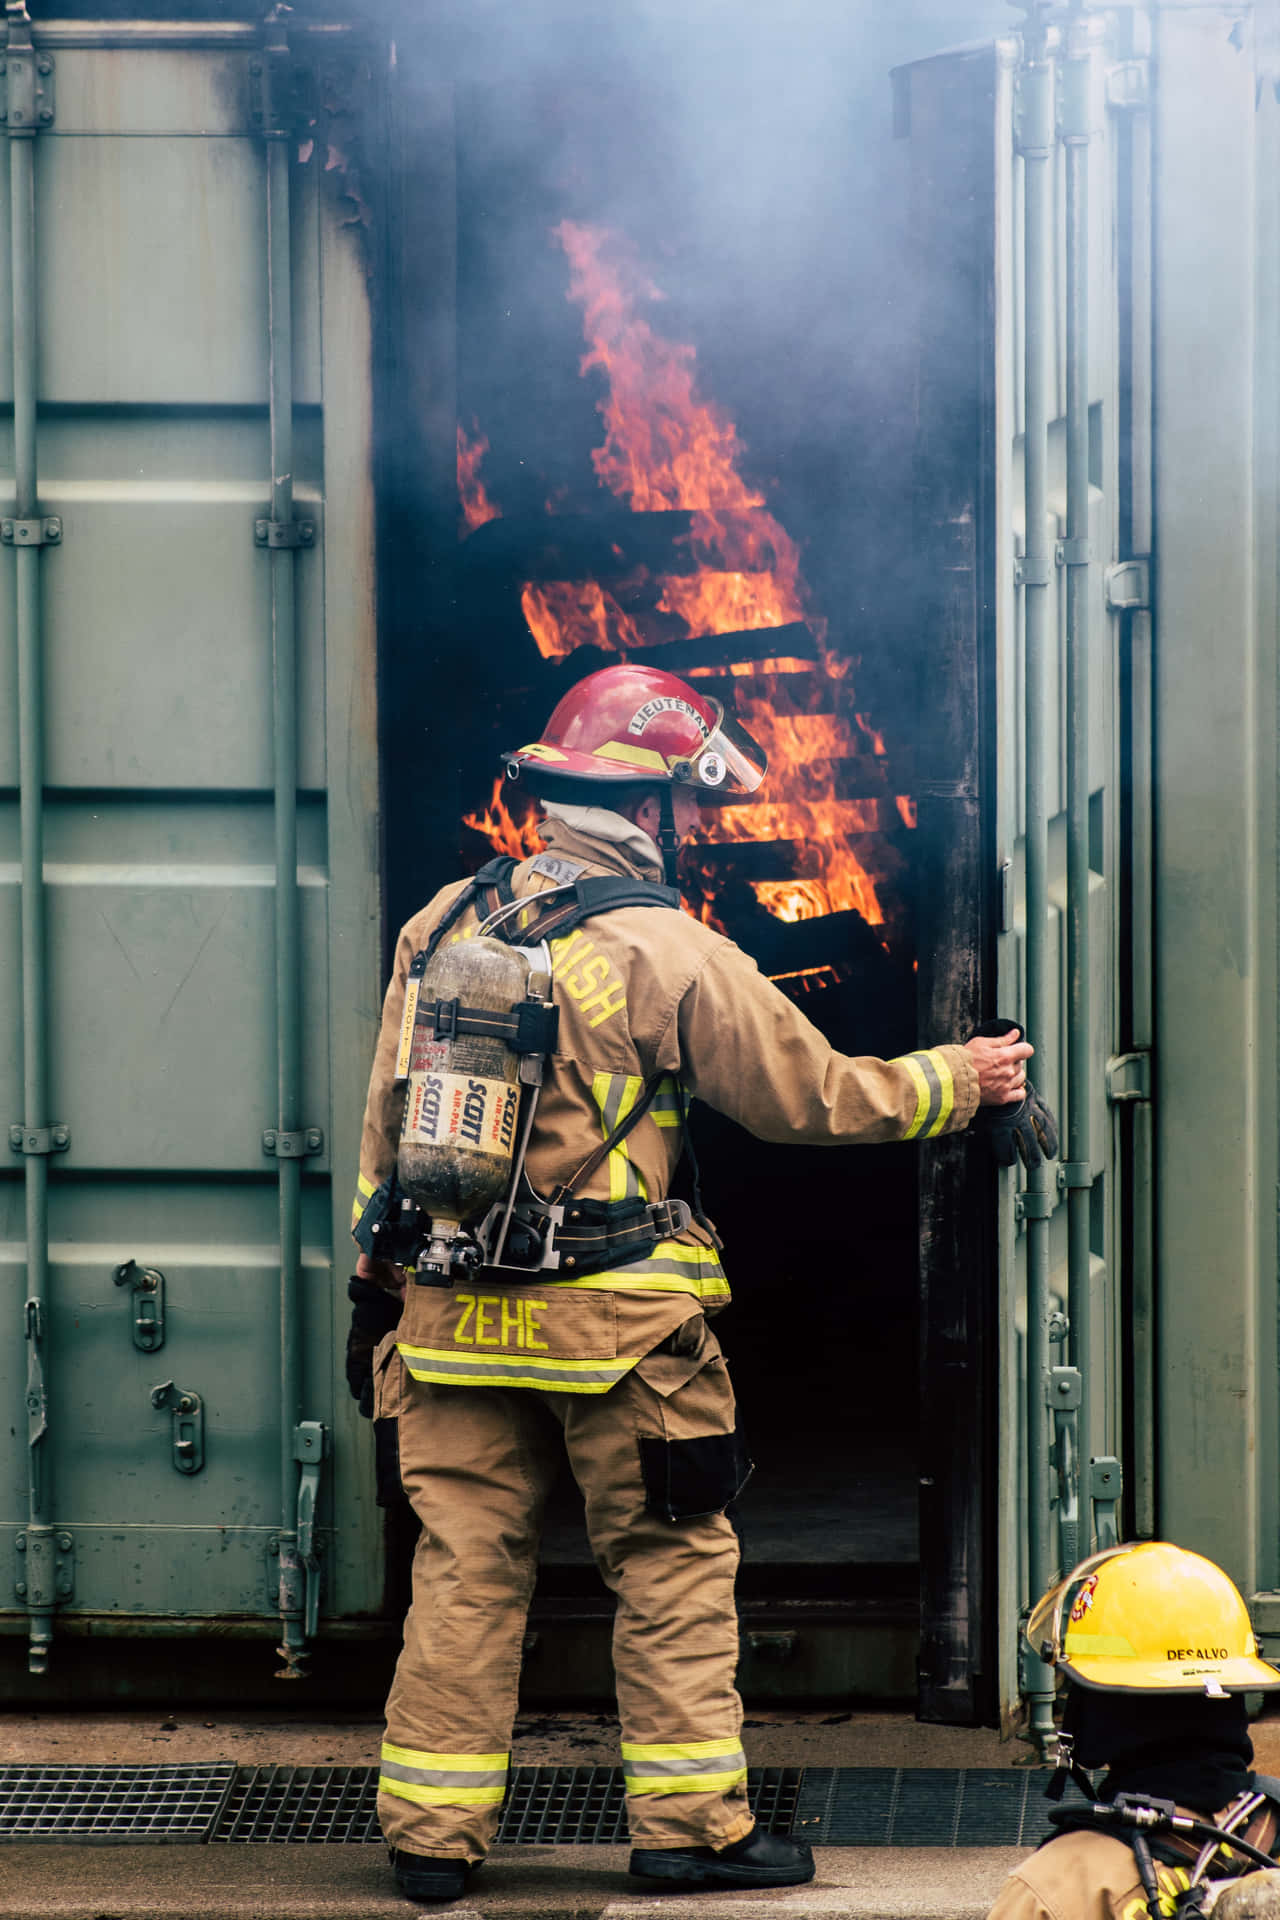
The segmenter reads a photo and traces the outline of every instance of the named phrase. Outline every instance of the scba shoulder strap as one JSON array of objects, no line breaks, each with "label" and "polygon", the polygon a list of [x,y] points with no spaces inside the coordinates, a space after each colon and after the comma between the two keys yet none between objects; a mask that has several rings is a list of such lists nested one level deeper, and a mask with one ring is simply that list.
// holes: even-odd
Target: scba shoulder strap
[{"label": "scba shoulder strap", "polygon": [[[427,962],[469,907],[474,907],[483,924],[497,917],[490,935],[509,944],[524,945],[562,937],[599,914],[632,906],[645,906],[680,911],[681,899],[678,889],[624,875],[580,875],[558,883],[544,893],[516,896],[510,880],[520,862],[504,854],[484,864],[453,900],[411,969],[420,976]],[[512,911],[520,900],[529,919]],[[556,868],[569,873],[568,863],[556,862]]]}]

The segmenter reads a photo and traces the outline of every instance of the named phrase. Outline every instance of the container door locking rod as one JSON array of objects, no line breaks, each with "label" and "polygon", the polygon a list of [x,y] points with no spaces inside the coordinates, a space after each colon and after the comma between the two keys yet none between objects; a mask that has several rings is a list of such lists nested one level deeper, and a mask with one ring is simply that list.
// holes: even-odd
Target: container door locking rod
[{"label": "container door locking rod", "polygon": [[276,1540],[280,1678],[304,1678],[307,1640],[315,1631],[319,1568],[315,1557],[314,1508],[324,1428],[302,1420],[302,1340],[300,1286],[301,1160],[323,1146],[321,1130],[304,1125],[301,1113],[300,909],[297,882],[299,737],[297,675],[296,556],[314,535],[295,526],[293,515],[293,381],[290,226],[291,66],[284,21],[290,8],[274,5],[266,18],[262,51],[250,58],[265,143],[271,492],[265,541],[260,523],[254,526],[255,543],[268,547],[272,665],[275,858],[275,981],[278,1112],[275,1128],[263,1137],[263,1149],[276,1158],[279,1205],[279,1355],[280,1529]]},{"label": "container door locking rod", "polygon": [[7,0],[3,116],[10,167],[12,356],[14,431],[14,508],[0,527],[0,540],[12,549],[15,580],[21,867],[21,952],[24,1120],[10,1127],[10,1147],[25,1157],[26,1279],[21,1325],[27,1349],[28,1522],[22,1537],[23,1572],[14,1585],[28,1612],[29,1672],[47,1673],[55,1604],[71,1594],[71,1535],[55,1530],[49,1465],[48,1338],[48,1156],[70,1146],[69,1128],[51,1125],[48,1112],[47,922],[44,883],[44,705],[41,602],[43,550],[61,539],[62,523],[39,513],[37,468],[37,341],[34,147],[37,131],[53,122],[53,60],[34,48],[25,0]]}]

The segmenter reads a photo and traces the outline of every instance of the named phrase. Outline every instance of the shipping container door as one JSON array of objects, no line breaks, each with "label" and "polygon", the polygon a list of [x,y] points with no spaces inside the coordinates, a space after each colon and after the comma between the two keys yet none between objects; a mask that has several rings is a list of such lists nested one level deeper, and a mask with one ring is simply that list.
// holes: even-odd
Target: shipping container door
[{"label": "shipping container door", "polygon": [[[1055,1571],[1123,1522],[1120,1460],[1151,1413],[1140,1384],[1150,1378],[1148,1236],[1145,1224],[1149,1023],[1149,704],[1147,336],[1144,284],[1146,97],[1140,14],[1117,26],[1099,18],[918,64],[897,75],[900,131],[909,134],[912,220],[919,266],[916,513],[921,623],[950,657],[970,646],[971,738],[940,771],[969,766],[981,825],[950,883],[971,892],[974,958],[966,988],[974,1009],[1024,1021],[1038,1050],[1031,1075],[1060,1118],[1060,1156],[1044,1169],[999,1174],[992,1240],[962,1213],[948,1240],[959,1267],[954,1290],[926,1258],[925,1397],[966,1434],[959,1453],[985,1477],[967,1497],[958,1494],[926,1566],[924,1641],[941,1652],[922,1684],[922,1709],[952,1719],[966,1706],[1010,1717],[1029,1691],[1036,1721],[1048,1712],[1044,1669],[1018,1669],[1018,1612]],[[937,1158],[925,1171],[926,1190],[955,1210],[973,1206],[976,1191]],[[966,1358],[950,1367],[940,1325],[957,1316],[956,1300],[968,1302]],[[924,1484],[957,1479],[940,1420]],[[1150,1480],[1140,1469],[1135,1490],[1140,1518],[1150,1512]]]},{"label": "shipping container door", "polygon": [[[0,1615],[17,1672],[53,1582],[54,1643],[61,1635],[164,1633],[239,1621],[268,1648],[280,1632],[281,1538],[306,1527],[318,1478],[320,1597],[324,1617],[376,1609],[382,1584],[363,1442],[338,1369],[333,1249],[342,1245],[379,987],[368,316],[356,234],[325,184],[296,104],[298,53],[243,29],[63,27],[34,30],[39,132],[4,142],[0,256],[15,263],[13,301],[0,298],[0,486],[22,536],[26,386],[23,247],[34,266],[39,552],[0,548],[0,1119],[15,1129],[0,1177],[0,1401]],[[48,1166],[47,1279],[31,1207],[33,1150]],[[306,1568],[282,1566],[293,1613],[306,1606]],[[33,1066],[47,1059],[47,1112],[31,1111]],[[10,28],[8,99],[25,52]],[[296,875],[284,868],[296,793]],[[291,478],[272,466],[292,427]],[[42,909],[47,965],[31,964]]]}]

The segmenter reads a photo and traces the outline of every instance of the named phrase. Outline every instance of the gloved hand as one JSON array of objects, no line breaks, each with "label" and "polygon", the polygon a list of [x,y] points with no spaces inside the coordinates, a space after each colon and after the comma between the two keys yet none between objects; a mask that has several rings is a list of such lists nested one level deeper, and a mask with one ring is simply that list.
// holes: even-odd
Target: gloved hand
[{"label": "gloved hand", "polygon": [[373,1353],[381,1339],[398,1325],[403,1304],[397,1296],[371,1281],[353,1275],[348,1282],[348,1297],[353,1303],[352,1318],[346,1345],[345,1370],[351,1395],[358,1401],[361,1414],[368,1419],[373,1416]]},{"label": "gloved hand", "polygon": [[[972,1125],[989,1136],[993,1155],[1000,1166],[1012,1167],[1018,1157],[1027,1168],[1038,1168],[1044,1159],[1054,1159],[1058,1150],[1057,1122],[1053,1112],[1037,1093],[1031,1082],[1027,1079],[1021,1100],[999,1107],[980,1107]],[[977,1038],[1023,1037],[1023,1030],[1015,1021],[996,1019],[981,1024],[967,1037],[971,1040]]]}]

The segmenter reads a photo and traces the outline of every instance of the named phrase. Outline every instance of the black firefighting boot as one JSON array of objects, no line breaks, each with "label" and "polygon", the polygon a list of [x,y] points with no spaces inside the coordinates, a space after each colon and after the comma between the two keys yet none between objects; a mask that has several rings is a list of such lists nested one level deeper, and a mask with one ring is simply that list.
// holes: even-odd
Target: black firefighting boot
[{"label": "black firefighting boot", "polygon": [[694,1888],[763,1888],[796,1885],[812,1880],[815,1869],[810,1847],[764,1831],[757,1825],[743,1839],[720,1851],[707,1847],[633,1850],[628,1869],[633,1876]]},{"label": "black firefighting boot", "polygon": [[401,1896],[411,1901],[421,1903],[457,1899],[463,1894],[472,1869],[466,1860],[419,1855],[391,1847],[390,1856],[396,1889]]}]

